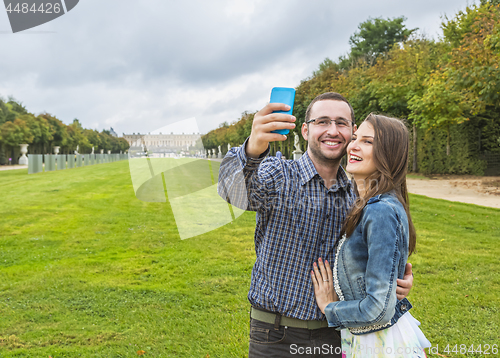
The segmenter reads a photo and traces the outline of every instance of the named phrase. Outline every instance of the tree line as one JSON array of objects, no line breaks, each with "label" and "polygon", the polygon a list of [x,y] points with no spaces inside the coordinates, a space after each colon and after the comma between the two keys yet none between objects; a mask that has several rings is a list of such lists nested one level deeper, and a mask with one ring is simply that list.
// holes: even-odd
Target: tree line
[{"label": "tree line", "polygon": [[31,113],[19,102],[12,98],[5,100],[0,97],[0,165],[4,165],[12,158],[12,163],[16,163],[20,144],[29,144],[28,152],[32,154],[53,154],[53,146],[60,146],[60,154],[72,154],[78,146],[78,152],[84,154],[91,153],[93,147],[96,154],[102,149],[106,152],[110,150],[114,153],[127,150],[130,146],[125,139],[116,137],[110,134],[106,129],[101,132],[83,128],[78,119],[67,125],[53,115],[46,113],[38,115]]},{"label": "tree line", "polygon": [[[454,15],[451,19],[445,17],[441,23],[442,37],[436,41],[418,33],[417,29],[406,29],[404,16],[392,19],[369,19],[359,25],[357,32],[350,37],[350,52],[336,61],[326,58],[309,78],[304,79],[296,88],[294,114],[297,118],[297,131],[303,123],[306,109],[311,100],[320,93],[330,91],[342,93],[353,105],[358,125],[370,112],[381,113],[405,119],[412,134],[411,170],[427,173],[483,174],[486,167],[486,161],[481,158],[484,153],[500,153],[500,0],[489,1],[481,0],[479,4],[472,5]],[[250,133],[254,113],[244,112],[240,119],[231,124],[226,123],[202,137],[205,147],[210,149],[228,143],[235,145],[241,144]],[[272,153],[280,149],[287,158],[291,158],[293,135],[289,135],[286,142],[272,144]],[[306,144],[300,135],[302,151]]]}]

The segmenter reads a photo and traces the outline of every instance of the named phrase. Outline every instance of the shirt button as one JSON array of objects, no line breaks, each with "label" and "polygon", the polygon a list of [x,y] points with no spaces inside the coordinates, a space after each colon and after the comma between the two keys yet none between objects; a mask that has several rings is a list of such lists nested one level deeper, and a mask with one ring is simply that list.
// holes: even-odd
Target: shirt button
[{"label": "shirt button", "polygon": [[407,305],[405,304],[404,304],[401,306],[401,310],[404,311],[408,310],[407,309]]}]

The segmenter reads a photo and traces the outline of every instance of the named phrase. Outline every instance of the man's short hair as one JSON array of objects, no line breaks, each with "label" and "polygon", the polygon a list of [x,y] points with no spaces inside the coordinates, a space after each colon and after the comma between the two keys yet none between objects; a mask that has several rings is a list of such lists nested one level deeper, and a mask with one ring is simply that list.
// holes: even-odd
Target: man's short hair
[{"label": "man's short hair", "polygon": [[350,110],[352,123],[355,124],[355,118],[353,109],[351,105],[345,97],[338,93],[332,92],[326,92],[315,97],[309,105],[306,111],[305,122],[307,122],[310,118],[310,113],[313,106],[315,102],[326,100],[342,101],[348,104]]}]

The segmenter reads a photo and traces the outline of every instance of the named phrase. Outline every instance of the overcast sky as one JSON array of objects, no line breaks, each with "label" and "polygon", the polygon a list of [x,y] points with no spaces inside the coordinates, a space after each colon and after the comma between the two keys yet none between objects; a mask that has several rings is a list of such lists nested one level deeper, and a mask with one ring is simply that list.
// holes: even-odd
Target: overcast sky
[{"label": "overcast sky", "polygon": [[194,116],[203,134],[225,121],[231,123],[239,118],[242,112],[259,110],[268,101],[271,88],[276,86],[295,87],[313,72],[326,57],[336,60],[349,50],[349,37],[356,31],[359,24],[371,17],[407,17],[406,25],[435,38],[441,34],[440,25],[442,16],[452,17],[474,1],[458,0],[382,0],[376,1],[292,0],[186,0],[182,1],[160,0],[81,0],[75,8],[65,15],[39,27],[13,34],[5,11],[0,10],[0,94],[5,100],[9,95],[20,101],[33,113],[49,112],[68,124],[77,117],[84,127],[101,130],[113,127],[118,134],[135,132],[145,133]]}]

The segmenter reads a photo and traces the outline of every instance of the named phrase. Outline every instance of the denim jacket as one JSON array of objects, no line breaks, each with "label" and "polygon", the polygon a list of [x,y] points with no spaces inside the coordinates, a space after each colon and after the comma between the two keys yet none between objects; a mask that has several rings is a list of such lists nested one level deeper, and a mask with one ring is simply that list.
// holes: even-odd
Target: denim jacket
[{"label": "denim jacket", "polygon": [[396,295],[397,278],[403,279],[405,267],[408,256],[409,233],[407,216],[403,206],[392,191],[370,198],[364,208],[358,225],[350,237],[343,237],[339,242],[333,272],[335,290],[340,300],[326,305],[325,313],[330,327],[347,328],[354,334],[364,334],[385,329],[395,324],[400,317],[413,306],[406,298],[398,302]]}]

